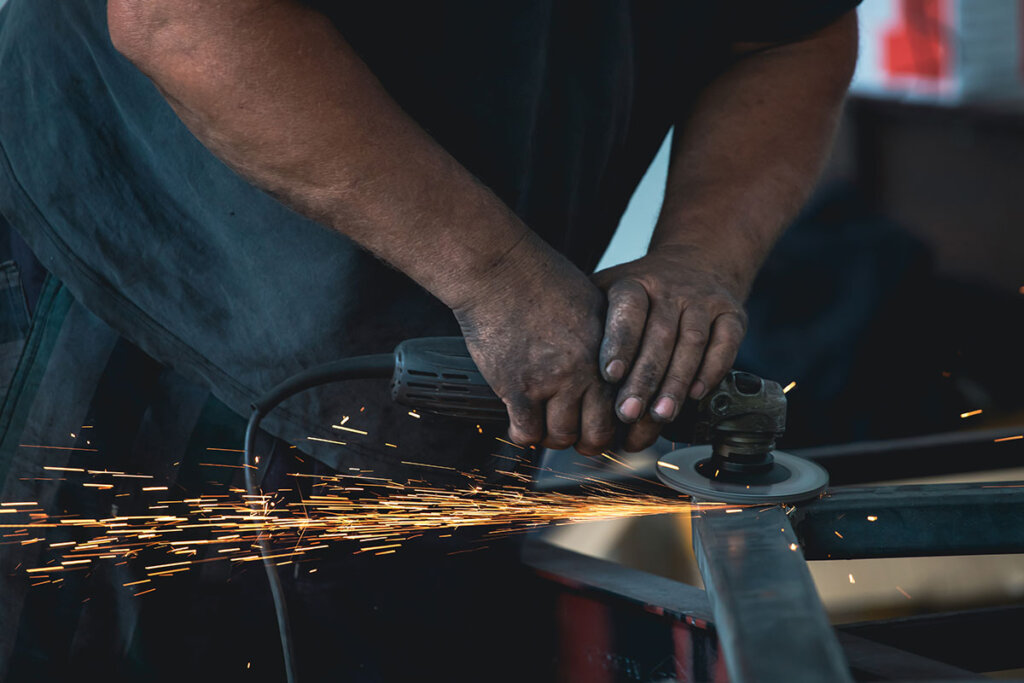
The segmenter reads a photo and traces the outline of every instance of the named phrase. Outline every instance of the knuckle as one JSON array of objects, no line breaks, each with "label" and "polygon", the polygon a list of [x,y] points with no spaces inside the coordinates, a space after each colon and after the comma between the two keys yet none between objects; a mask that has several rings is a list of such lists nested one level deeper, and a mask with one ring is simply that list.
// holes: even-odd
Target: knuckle
[{"label": "knuckle", "polygon": [[657,387],[662,376],[662,369],[652,363],[644,363],[635,369],[631,377],[627,393],[632,393],[640,395],[652,393]]},{"label": "knuckle", "polygon": [[683,329],[680,334],[680,340],[683,345],[695,347],[702,347],[706,345],[708,341],[708,331],[701,328],[689,327]]},{"label": "knuckle", "polygon": [[598,448],[602,448],[610,443],[614,437],[615,429],[610,423],[606,425],[593,426],[586,429],[580,441]]},{"label": "knuckle", "polygon": [[566,449],[571,446],[577,441],[577,437],[575,434],[571,435],[561,434],[549,434],[544,441],[546,447],[558,450]]},{"label": "knuckle", "polygon": [[661,393],[666,395],[674,399],[678,398],[677,394],[683,394],[682,389],[688,386],[691,382],[695,373],[695,369],[689,369],[687,370],[673,370],[667,374],[663,383]]},{"label": "knuckle", "polygon": [[518,445],[525,446],[533,445],[540,442],[539,435],[528,432],[512,427],[509,430],[509,434],[510,440]]},{"label": "knuckle", "polygon": [[633,279],[625,278],[614,282],[609,289],[609,296],[622,297],[636,299],[643,298],[647,298],[647,290],[641,283]]},{"label": "knuckle", "polygon": [[741,308],[733,308],[719,316],[719,321],[725,325],[727,330],[741,335],[745,332],[748,322],[748,317],[745,310]]}]

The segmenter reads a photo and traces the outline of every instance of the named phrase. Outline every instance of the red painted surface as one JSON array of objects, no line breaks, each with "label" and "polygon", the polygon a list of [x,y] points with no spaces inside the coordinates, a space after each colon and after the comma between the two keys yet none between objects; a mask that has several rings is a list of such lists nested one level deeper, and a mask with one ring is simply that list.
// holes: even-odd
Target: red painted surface
[{"label": "red painted surface", "polygon": [[561,683],[613,683],[614,676],[606,654],[612,652],[613,632],[611,618],[607,607],[598,602],[573,594],[562,594],[558,600],[558,610],[560,649],[558,679]]},{"label": "red painted surface", "polygon": [[946,77],[950,74],[952,53],[949,8],[949,3],[945,0],[898,0],[898,19],[882,36],[882,66],[888,76],[913,76],[938,80]]},{"label": "red painted surface", "polygon": [[672,628],[673,651],[675,662],[675,669],[676,679],[681,683],[695,683],[693,664],[693,653],[692,632],[684,623],[674,622]]}]

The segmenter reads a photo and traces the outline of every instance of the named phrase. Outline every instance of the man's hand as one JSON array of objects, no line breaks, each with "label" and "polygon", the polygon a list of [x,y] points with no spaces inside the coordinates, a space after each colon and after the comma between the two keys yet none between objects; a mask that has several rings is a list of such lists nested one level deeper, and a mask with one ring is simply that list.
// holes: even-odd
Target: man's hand
[{"label": "man's hand", "polygon": [[600,377],[597,364],[605,306],[604,296],[586,276],[553,250],[522,243],[496,269],[491,283],[455,312],[471,354],[486,380],[508,407],[511,440],[523,445],[539,444],[560,450],[574,445],[583,454],[596,455],[609,446],[615,431],[612,399],[615,389]]},{"label": "man's hand", "polygon": [[657,438],[663,423],[674,420],[687,396],[697,399],[718,383],[732,365],[745,332],[746,318],[740,302],[745,288],[710,266],[690,248],[678,246],[657,249],[640,259],[599,272],[592,278],[608,295],[608,311],[599,362],[604,378],[613,383],[623,382],[614,403],[621,421],[632,424],[624,446],[627,451],[636,451],[651,445]]}]

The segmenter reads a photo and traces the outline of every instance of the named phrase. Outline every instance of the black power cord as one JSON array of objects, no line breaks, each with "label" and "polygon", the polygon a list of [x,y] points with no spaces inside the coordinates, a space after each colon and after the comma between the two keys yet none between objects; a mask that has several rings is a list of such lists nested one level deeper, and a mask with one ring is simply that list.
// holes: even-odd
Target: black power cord
[{"label": "black power cord", "polygon": [[[256,435],[263,418],[279,404],[294,395],[311,388],[338,381],[391,377],[395,367],[395,356],[391,354],[375,354],[344,359],[320,365],[295,375],[276,386],[253,404],[245,435],[244,450],[244,473],[246,489],[251,501],[258,495],[254,475],[253,453]],[[297,673],[292,640],[284,592],[275,563],[268,558],[270,548],[268,540],[261,534],[257,541],[262,562],[269,584],[277,620],[287,683],[297,683]]]}]

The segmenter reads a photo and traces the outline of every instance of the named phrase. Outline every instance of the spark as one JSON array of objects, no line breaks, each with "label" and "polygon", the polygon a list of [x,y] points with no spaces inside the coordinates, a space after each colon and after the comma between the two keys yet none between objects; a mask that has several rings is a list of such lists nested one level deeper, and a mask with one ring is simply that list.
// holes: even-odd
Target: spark
[{"label": "spark", "polygon": [[623,467],[631,470],[635,468],[623,461],[618,460],[607,452],[603,452],[601,455],[611,461]]},{"label": "spark", "polygon": [[977,415],[982,414],[984,410],[980,409],[966,412],[960,414],[960,418],[963,419]]},{"label": "spark", "polygon": [[868,515],[866,519],[870,522],[874,522],[878,520],[878,517],[874,515]]},{"label": "spark", "polygon": [[334,444],[337,445],[348,445],[344,442],[315,437],[311,436],[307,436],[307,440]]},{"label": "spark", "polygon": [[905,598],[910,599],[911,599],[911,595],[899,586],[896,586],[896,590],[900,592]]},{"label": "spark", "polygon": [[[497,539],[546,527],[663,514],[695,514],[697,508],[687,496],[668,497],[633,489],[627,484],[602,482],[587,475],[559,475],[582,485],[584,493],[540,492],[527,488],[528,476],[513,470],[504,471],[512,483],[494,485],[480,471],[462,472],[451,466],[404,460],[404,465],[452,471],[465,479],[462,485],[437,486],[420,479],[397,480],[373,475],[372,471],[357,468],[326,474],[291,473],[297,486],[250,496],[241,488],[179,499],[167,494],[155,501],[139,498],[143,513],[90,519],[73,514],[47,514],[37,501],[7,501],[1,510],[12,523],[0,525],[14,543],[44,545],[38,566],[18,569],[49,584],[59,580],[52,577],[68,571],[89,571],[105,562],[136,565],[145,572],[140,580],[125,582],[125,589],[134,589],[153,579],[188,572],[207,562],[249,563],[263,559],[254,549],[265,539],[273,550],[266,556],[280,565],[311,560],[320,552],[335,545],[354,553],[394,554],[424,535],[447,539],[462,530],[476,528]],[[57,528],[72,529],[83,538],[73,541],[59,539],[44,543],[47,530]],[[84,475],[149,478],[153,476],[103,470],[84,470]],[[169,485],[156,483],[132,492],[131,496],[168,491]],[[739,512],[743,506],[710,503],[699,508]],[[82,485],[101,490],[113,488],[113,484],[87,482]],[[455,550],[452,555],[483,551],[487,546]],[[205,466],[242,468],[227,463],[198,463]],[[315,493],[305,494],[297,485],[308,482]]]},{"label": "spark", "polygon": [[841,539],[843,539],[844,538],[842,534],[839,532],[834,530],[834,534]]},{"label": "spark", "polygon": [[1015,440],[1024,439],[1024,435],[1016,435],[1000,438],[994,439],[994,442],[1001,442]]},{"label": "spark", "polygon": [[797,551],[799,547],[797,543],[790,543],[788,548],[792,551]]},{"label": "spark", "polygon": [[680,469],[677,465],[664,461],[658,461],[658,466],[678,471]]},{"label": "spark", "polygon": [[856,582],[852,573],[849,573],[848,578],[849,576],[849,581],[851,584],[855,584]]},{"label": "spark", "polygon": [[362,435],[366,435],[369,433],[366,431],[340,425],[332,425],[332,428]]},{"label": "spark", "polygon": [[786,385],[783,389],[783,394],[788,394],[792,389],[796,388],[797,384],[796,381],[791,381],[790,383]]},{"label": "spark", "polygon": [[408,411],[408,415],[409,415],[415,418],[420,419],[422,416],[414,411]]}]

